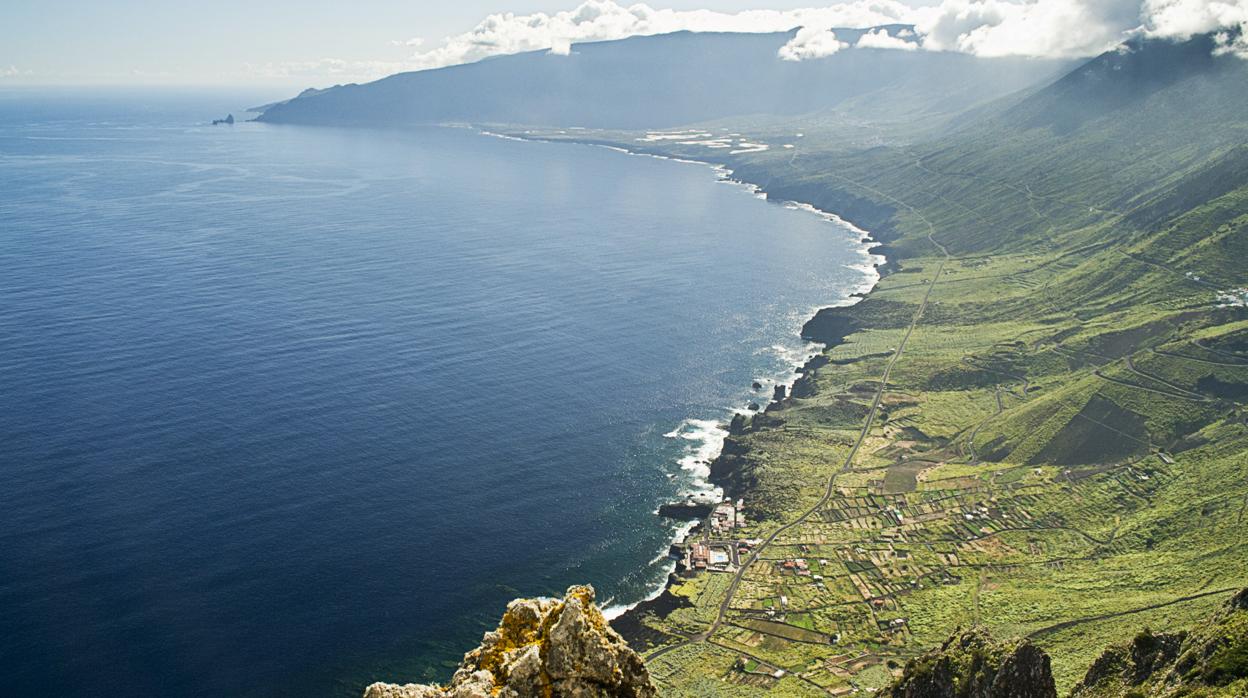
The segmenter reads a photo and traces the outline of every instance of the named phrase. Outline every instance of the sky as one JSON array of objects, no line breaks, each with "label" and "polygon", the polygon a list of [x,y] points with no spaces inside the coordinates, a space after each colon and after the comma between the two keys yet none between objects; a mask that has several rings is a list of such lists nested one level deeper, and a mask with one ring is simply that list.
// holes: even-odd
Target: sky
[{"label": "sky", "polygon": [[534,49],[568,54],[571,43],[687,29],[706,31],[777,31],[806,27],[780,54],[788,60],[811,60],[848,47],[827,30],[839,26],[867,26],[889,22],[914,24],[921,30],[911,41],[877,41],[879,48],[953,50],[983,55],[1092,55],[1113,46],[1134,31],[1172,37],[1236,26],[1243,32],[1226,34],[1225,50],[1248,57],[1248,0],[850,0],[837,4],[822,0],[651,0],[644,5],[625,0],[352,0],[207,0],[193,3],[177,0],[5,0],[0,8],[0,86],[47,85],[191,85],[315,87],[374,79],[397,72],[468,62],[495,54]]}]

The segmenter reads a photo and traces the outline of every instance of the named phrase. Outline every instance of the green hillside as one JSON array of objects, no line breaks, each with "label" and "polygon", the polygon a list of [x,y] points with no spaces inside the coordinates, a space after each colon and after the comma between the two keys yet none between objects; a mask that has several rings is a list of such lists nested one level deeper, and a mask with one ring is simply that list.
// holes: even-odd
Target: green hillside
[{"label": "green hillside", "polygon": [[703,146],[644,139],[644,134],[600,131],[576,136],[642,151],[721,161],[777,198],[804,201],[841,215],[885,241],[892,271],[866,299],[853,307],[824,311],[806,327],[810,337],[831,343],[793,397],[738,429],[715,469],[733,496],[743,496],[750,522],[739,537],[763,539],[734,571],[683,576],[670,591],[680,601],[642,617],[651,672],[668,695],[864,695],[887,684],[906,662],[960,627],[980,623],[1000,637],[1024,636],[1052,655],[1059,693],[1068,693],[1102,649],[1140,631],[1190,625],[1220,606],[1248,575],[1248,308],[1248,61],[1211,54],[1207,36],[1184,44],[1143,41],[1095,59],[1046,87],[979,109],[936,138],[917,126],[849,124],[835,114],[794,120],[741,120],[728,127],[769,150],[716,158]]}]

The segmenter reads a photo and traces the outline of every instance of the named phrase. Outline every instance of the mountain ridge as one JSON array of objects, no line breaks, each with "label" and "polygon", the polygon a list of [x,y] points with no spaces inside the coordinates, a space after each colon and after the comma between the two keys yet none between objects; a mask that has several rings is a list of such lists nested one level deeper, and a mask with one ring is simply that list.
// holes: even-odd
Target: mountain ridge
[{"label": "mountain ridge", "polygon": [[[832,109],[851,100],[877,100],[879,105],[856,104],[856,112],[927,114],[929,118],[991,100],[1059,73],[1069,61],[1014,58],[984,59],[958,53],[847,47],[825,58],[785,61],[778,53],[796,32],[760,34],[682,32],[574,45],[567,57],[541,51],[489,58],[475,63],[394,75],[365,85],[342,85],[267,106],[258,119],[263,122],[328,125],[383,126],[459,122],[619,128],[659,128],[763,112],[794,115]],[[851,44],[868,31],[882,30],[899,37],[908,25],[886,25],[862,29],[834,29],[838,37]]]}]

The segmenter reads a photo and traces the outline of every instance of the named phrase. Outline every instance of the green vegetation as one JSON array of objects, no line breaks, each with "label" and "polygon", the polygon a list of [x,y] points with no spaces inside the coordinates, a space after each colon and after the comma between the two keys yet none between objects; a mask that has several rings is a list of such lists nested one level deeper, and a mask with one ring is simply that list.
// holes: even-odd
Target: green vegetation
[{"label": "green vegetation", "polygon": [[[1188,627],[1207,615],[1248,579],[1248,310],[1234,300],[1248,277],[1248,62],[1201,57],[1196,39],[1188,45],[1146,46],[1096,59],[1049,87],[980,111],[974,124],[938,134],[892,122],[866,138],[863,123],[739,119],[726,127],[772,149],[721,158],[741,179],[763,184],[774,198],[804,201],[844,216],[886,243],[891,273],[856,306],[825,311],[806,327],[811,337],[831,343],[801,391],[730,438],[723,482],[744,498],[751,525],[739,535],[765,541],[737,572],[701,574],[674,587],[694,605],[644,622],[672,641],[647,648],[660,689],[667,694],[866,695],[889,684],[904,665],[960,628],[982,624],[999,637],[1023,637],[1051,654],[1058,692],[1069,693],[1104,647],[1150,628]],[[573,138],[679,157],[709,158],[706,148],[625,132],[589,131]],[[1115,96],[1116,81],[1157,50],[1169,75]],[[1237,645],[1201,661],[1202,676],[1238,676],[1245,658]],[[783,563],[801,559],[810,573],[797,575]],[[779,679],[741,666],[777,668]]]},{"label": "green vegetation", "polygon": [[938,648],[908,662],[901,674],[883,695],[893,698],[909,698],[919,696],[946,696],[954,698],[1052,698],[1055,694],[1049,659],[1043,652],[1025,641],[998,642],[981,627],[954,634]]},{"label": "green vegetation", "polygon": [[1158,633],[1148,629],[1141,630],[1131,642],[1111,647],[1096,660],[1073,694],[1077,698],[1114,698],[1187,696],[1194,698],[1236,698],[1248,694],[1248,589],[1215,612],[1207,622],[1176,632]]}]

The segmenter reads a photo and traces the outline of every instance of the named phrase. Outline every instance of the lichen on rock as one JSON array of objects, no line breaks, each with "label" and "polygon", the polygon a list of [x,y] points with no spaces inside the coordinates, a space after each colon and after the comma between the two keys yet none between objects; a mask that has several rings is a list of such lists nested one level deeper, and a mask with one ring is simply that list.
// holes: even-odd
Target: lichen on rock
[{"label": "lichen on rock", "polygon": [[486,633],[480,646],[467,654],[447,686],[374,684],[365,689],[364,698],[527,698],[534,695],[549,698],[649,698],[657,694],[642,660],[608,624],[595,602],[595,592],[591,586],[573,586],[563,599],[521,599],[510,602],[497,630]]}]

